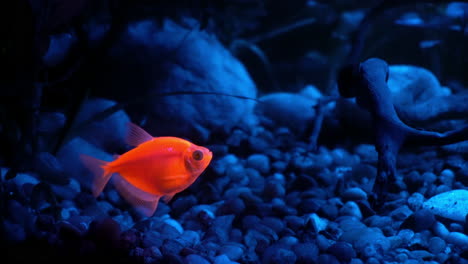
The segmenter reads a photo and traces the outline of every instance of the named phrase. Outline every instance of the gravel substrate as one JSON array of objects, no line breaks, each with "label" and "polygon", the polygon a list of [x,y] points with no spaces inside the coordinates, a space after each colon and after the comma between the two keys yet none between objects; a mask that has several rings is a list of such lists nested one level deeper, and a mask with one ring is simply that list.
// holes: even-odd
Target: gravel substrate
[{"label": "gravel substrate", "polygon": [[[8,244],[7,263],[39,263],[57,260],[67,263],[102,259],[116,263],[213,263],[217,264],[240,263],[406,263],[468,263],[467,185],[468,167],[466,159],[459,155],[447,156],[434,151],[400,153],[397,185],[400,193],[389,195],[389,200],[380,208],[371,208],[368,199],[376,172],[376,154],[372,145],[359,145],[352,149],[320,147],[316,153],[307,150],[307,143],[297,139],[285,128],[269,130],[258,126],[254,131],[233,130],[230,137],[208,146],[214,153],[213,162],[191,187],[179,194],[168,204],[160,202],[154,217],[142,217],[124,201],[112,186],[108,186],[99,198],[93,198],[88,188],[75,179],[59,183],[30,174],[18,174],[14,179],[4,179],[7,169],[2,169],[3,238]],[[451,196],[456,202],[450,203],[436,195],[456,189],[460,191]]]}]

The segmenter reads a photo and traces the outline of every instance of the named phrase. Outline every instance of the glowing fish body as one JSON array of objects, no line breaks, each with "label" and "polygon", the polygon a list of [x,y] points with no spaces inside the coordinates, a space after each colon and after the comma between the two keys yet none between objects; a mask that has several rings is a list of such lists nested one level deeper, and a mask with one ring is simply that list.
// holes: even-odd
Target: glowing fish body
[{"label": "glowing fish body", "polygon": [[85,155],[80,156],[86,167],[92,171],[94,175],[92,190],[93,194],[96,198],[102,191],[111,177],[116,188],[123,197],[138,210],[147,216],[152,216],[161,197],[166,202],[170,201],[175,194],[181,192],[191,185],[208,166],[212,158],[212,153],[207,148],[196,145],[186,140],[175,137],[153,137],[137,125],[130,123],[126,140],[128,144],[136,147],[119,156],[113,162],[107,162]]}]

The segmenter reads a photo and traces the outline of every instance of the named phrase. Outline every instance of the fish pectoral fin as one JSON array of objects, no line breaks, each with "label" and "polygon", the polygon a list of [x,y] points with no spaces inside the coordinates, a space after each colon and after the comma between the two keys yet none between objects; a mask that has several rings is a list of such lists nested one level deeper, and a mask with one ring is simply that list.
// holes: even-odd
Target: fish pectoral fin
[{"label": "fish pectoral fin", "polygon": [[130,122],[128,123],[127,124],[127,132],[125,140],[127,144],[131,146],[135,146],[135,147],[145,142],[152,140],[153,138],[150,134],[136,124]]},{"label": "fish pectoral fin", "polygon": [[186,182],[188,178],[188,176],[186,175],[181,174],[177,175],[168,175],[160,179],[161,182],[169,183],[170,182]]},{"label": "fish pectoral fin", "polygon": [[115,174],[113,178],[113,182],[117,190],[125,199],[127,201],[133,206],[140,212],[146,216],[149,217],[153,215],[157,208],[158,203],[161,196],[156,195],[148,193],[136,187],[127,181],[119,174]]},{"label": "fish pectoral fin", "polygon": [[163,200],[166,204],[169,203],[176,193],[171,193],[173,194],[169,194],[162,197]]}]

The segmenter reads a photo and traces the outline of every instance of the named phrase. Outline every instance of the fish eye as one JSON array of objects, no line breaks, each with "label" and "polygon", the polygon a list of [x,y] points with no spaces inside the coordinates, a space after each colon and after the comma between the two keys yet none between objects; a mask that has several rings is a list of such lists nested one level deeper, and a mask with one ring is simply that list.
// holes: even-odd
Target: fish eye
[{"label": "fish eye", "polygon": [[197,150],[192,153],[192,158],[195,160],[199,161],[203,159],[203,152],[199,150]]}]

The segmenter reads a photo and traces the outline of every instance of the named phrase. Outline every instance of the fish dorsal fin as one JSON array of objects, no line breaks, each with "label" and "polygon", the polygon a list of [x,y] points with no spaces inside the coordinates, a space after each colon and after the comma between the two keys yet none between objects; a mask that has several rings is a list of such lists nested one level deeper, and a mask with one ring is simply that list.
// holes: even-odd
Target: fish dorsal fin
[{"label": "fish dorsal fin", "polygon": [[114,174],[113,183],[118,191],[125,199],[127,201],[133,206],[140,212],[146,216],[149,217],[153,215],[157,208],[158,203],[160,198],[160,196],[148,193],[136,187],[127,181],[120,175],[116,173]]},{"label": "fish dorsal fin", "polygon": [[131,146],[135,146],[135,147],[145,142],[152,140],[153,138],[150,134],[136,124],[130,122],[128,123],[127,124],[127,133],[126,138],[125,140],[127,144]]}]

